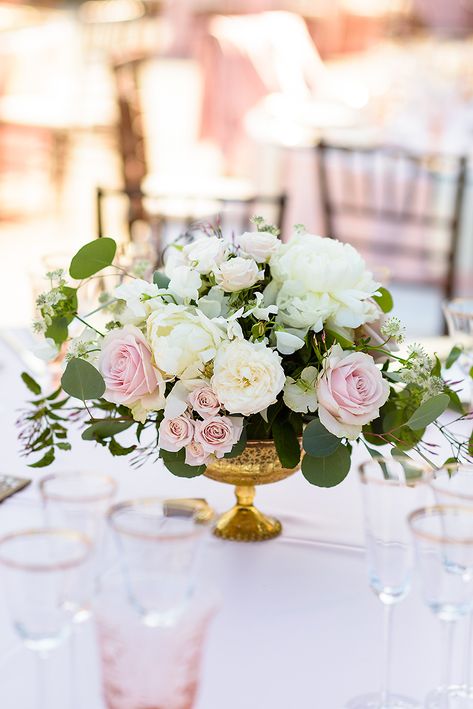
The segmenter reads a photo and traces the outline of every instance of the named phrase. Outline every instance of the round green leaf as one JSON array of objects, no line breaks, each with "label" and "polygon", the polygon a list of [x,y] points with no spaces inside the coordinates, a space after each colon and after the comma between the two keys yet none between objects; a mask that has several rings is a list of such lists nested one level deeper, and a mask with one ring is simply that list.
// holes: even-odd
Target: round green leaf
[{"label": "round green leaf", "polygon": [[312,484],[321,487],[332,487],[337,485],[343,481],[350,470],[351,458],[350,450],[342,444],[335,452],[328,456],[319,458],[306,454],[302,461],[302,472],[307,481]]},{"label": "round green leaf", "polygon": [[159,271],[155,271],[153,275],[153,283],[159,287],[157,288],[163,288],[163,289],[167,288],[170,282],[170,278],[163,273]]},{"label": "round green leaf", "polygon": [[78,358],[72,358],[68,363],[61,380],[61,384],[64,391],[71,396],[82,400],[95,399],[101,398],[104,393],[106,388],[104,380],[101,374],[96,368],[86,361]]},{"label": "round green leaf", "polygon": [[373,299],[379,306],[384,313],[387,313],[391,311],[394,305],[392,296],[390,292],[384,287],[380,287],[378,290],[379,295],[374,295]]},{"label": "round green leaf", "polygon": [[341,444],[341,440],[328,431],[322,424],[319,419],[313,419],[306,427],[303,434],[303,447],[306,452],[312,456],[317,457],[325,457],[333,454]]},{"label": "round green leaf", "polygon": [[451,400],[447,394],[439,394],[425,401],[411,416],[406,423],[407,426],[413,430],[418,430],[424,428],[435,420],[446,410]]},{"label": "round green leaf", "polygon": [[115,256],[117,246],[115,241],[110,238],[100,238],[86,244],[76,253],[71,262],[69,272],[71,277],[78,280],[90,277],[99,271],[111,265]]},{"label": "round green leaf", "polygon": [[174,475],[179,477],[190,478],[196,477],[202,475],[206,469],[206,465],[196,466],[192,466],[188,465],[183,462],[174,460],[167,459],[163,459],[164,464],[167,469]]},{"label": "round green leaf", "polygon": [[101,421],[97,421],[93,423],[82,432],[82,440],[94,440],[108,438],[116,435],[129,428],[133,422],[129,421],[122,421],[105,420]]}]

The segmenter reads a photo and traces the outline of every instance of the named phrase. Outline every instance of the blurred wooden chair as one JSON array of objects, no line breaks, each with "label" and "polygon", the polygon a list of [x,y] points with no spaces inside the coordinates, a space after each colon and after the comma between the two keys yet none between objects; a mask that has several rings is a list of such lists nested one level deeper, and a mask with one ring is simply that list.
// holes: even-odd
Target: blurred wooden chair
[{"label": "blurred wooden chair", "polygon": [[282,229],[285,214],[286,198],[284,194],[273,196],[255,195],[239,198],[196,195],[166,194],[153,195],[142,190],[112,189],[97,188],[97,234],[99,238],[109,233],[116,233],[120,231],[119,226],[115,223],[112,229],[108,229],[107,214],[112,213],[115,221],[120,210],[118,206],[119,202],[125,218],[129,208],[139,200],[141,205],[140,219],[135,219],[132,232],[126,234],[125,239],[147,245],[146,255],[154,257],[156,265],[160,265],[164,249],[177,238],[191,238],[194,232],[209,225],[220,228],[225,236],[231,239],[232,234],[240,234],[251,229],[251,216],[260,216]]},{"label": "blurred wooden chair", "polygon": [[326,235],[350,243],[362,252],[368,261],[388,268],[393,282],[435,286],[445,298],[451,298],[455,289],[457,247],[461,228],[467,170],[466,157],[441,155],[419,155],[393,146],[357,147],[322,142],[316,149],[318,163],[320,196]]}]

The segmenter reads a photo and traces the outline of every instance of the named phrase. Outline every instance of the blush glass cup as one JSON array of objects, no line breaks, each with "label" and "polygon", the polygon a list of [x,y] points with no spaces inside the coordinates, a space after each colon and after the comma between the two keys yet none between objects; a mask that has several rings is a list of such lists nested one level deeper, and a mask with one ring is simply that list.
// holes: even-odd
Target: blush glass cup
[{"label": "blush glass cup", "polygon": [[105,578],[95,602],[94,612],[102,672],[103,695],[107,709],[192,709],[196,700],[200,681],[201,663],[210,624],[218,607],[218,598],[210,589],[196,587],[188,594],[185,607],[165,624],[151,624],[130,599],[121,574],[116,572]]},{"label": "blush glass cup", "polygon": [[425,466],[406,457],[402,458],[377,458],[360,466],[360,478],[363,502],[367,562],[370,588],[384,605],[384,637],[383,670],[379,691],[354,698],[346,705],[346,709],[419,709],[420,705],[417,700],[391,692],[390,684],[392,617],[394,606],[403,600],[409,593],[414,562],[413,547],[406,519],[408,513],[424,503],[429,491],[427,483],[429,475]]},{"label": "blush glass cup", "polygon": [[442,623],[444,628],[445,638],[442,644],[445,656],[442,665],[444,675],[439,687],[431,692],[427,697],[423,706],[427,709],[473,709],[473,699],[463,685],[457,685],[452,682],[454,632],[458,622],[470,616],[473,606],[473,508],[459,505],[439,505],[431,507],[422,508],[411,513],[408,520],[415,544],[424,600],[426,604]]}]

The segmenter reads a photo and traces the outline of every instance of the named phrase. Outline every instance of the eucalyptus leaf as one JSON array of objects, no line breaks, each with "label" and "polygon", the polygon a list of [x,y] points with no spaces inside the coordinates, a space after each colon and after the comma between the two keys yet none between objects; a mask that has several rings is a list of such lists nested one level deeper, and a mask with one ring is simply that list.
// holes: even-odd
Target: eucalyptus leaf
[{"label": "eucalyptus leaf", "polygon": [[101,374],[95,367],[85,360],[77,358],[73,358],[69,360],[61,380],[61,384],[64,391],[71,396],[84,401],[91,399],[101,398],[104,393],[106,388],[104,380]]},{"label": "eucalyptus leaf", "polygon": [[450,403],[450,397],[446,394],[439,394],[424,402],[411,416],[405,424],[414,431],[424,428],[435,420],[446,410]]},{"label": "eucalyptus leaf", "polygon": [[470,456],[473,456],[473,431],[472,434],[470,436],[468,444],[468,452]]},{"label": "eucalyptus leaf", "polygon": [[160,271],[155,271],[153,275],[153,283],[159,287],[165,289],[169,286],[170,278]]},{"label": "eucalyptus leaf", "polygon": [[185,453],[183,449],[176,454],[170,454],[166,451],[161,451],[161,456],[165,466],[172,474],[178,477],[191,478],[202,475],[206,469],[206,465],[196,466],[191,466],[186,464],[183,459],[184,459]]},{"label": "eucalyptus leaf", "polygon": [[342,445],[334,452],[330,455],[323,458],[318,458],[307,454],[303,457],[302,464],[302,472],[307,481],[312,484],[321,487],[333,487],[341,483],[345,478],[350,470],[351,460],[351,452],[346,446]]},{"label": "eucalyptus leaf", "polygon": [[27,387],[32,393],[36,395],[40,395],[42,391],[41,387],[27,372],[22,372],[21,377],[23,381]]},{"label": "eucalyptus leaf", "polygon": [[108,445],[110,453],[114,456],[124,456],[129,454],[136,449],[136,445],[132,445],[128,447],[124,447],[119,444],[113,437]]},{"label": "eucalyptus leaf", "polygon": [[282,466],[288,469],[294,468],[299,464],[301,453],[299,441],[295,431],[287,419],[278,418],[273,423],[272,429],[274,441],[277,453]]},{"label": "eucalyptus leaf", "polygon": [[68,336],[68,326],[69,322],[67,317],[62,316],[60,317],[53,317],[51,324],[47,328],[45,332],[45,337],[50,338],[59,346],[67,340]]},{"label": "eucalyptus leaf", "polygon": [[341,346],[344,349],[351,349],[353,346],[353,342],[336,331],[331,329],[325,328],[325,333]]},{"label": "eucalyptus leaf", "polygon": [[445,365],[447,369],[451,368],[463,352],[463,348],[459,346],[455,345],[451,350],[447,358],[446,363]]},{"label": "eucalyptus leaf", "polygon": [[129,428],[134,423],[131,421],[124,421],[104,420],[94,422],[83,431],[82,436],[82,440],[92,440],[108,438],[116,435]]},{"label": "eucalyptus leaf", "polygon": [[387,289],[383,287],[378,287],[378,295],[374,295],[373,299],[379,306],[384,313],[387,313],[391,311],[394,305],[392,295]]},{"label": "eucalyptus leaf", "polygon": [[54,462],[55,459],[54,448],[50,448],[41,459],[34,463],[29,465],[28,467],[35,468],[39,468],[46,467]]},{"label": "eucalyptus leaf", "polygon": [[341,440],[327,430],[318,418],[311,421],[306,427],[303,434],[303,447],[306,452],[315,457],[325,457],[331,455],[341,444]]},{"label": "eucalyptus leaf", "polygon": [[75,279],[79,280],[90,277],[99,271],[111,265],[115,256],[117,246],[115,241],[110,238],[99,238],[86,244],[76,253],[71,262],[69,272],[70,276]]}]

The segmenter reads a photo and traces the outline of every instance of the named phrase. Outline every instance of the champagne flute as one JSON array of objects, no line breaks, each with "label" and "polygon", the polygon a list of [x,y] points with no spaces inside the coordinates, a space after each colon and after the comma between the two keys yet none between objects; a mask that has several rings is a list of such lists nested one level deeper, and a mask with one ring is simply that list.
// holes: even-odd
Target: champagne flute
[{"label": "champagne flute", "polygon": [[87,573],[87,563],[90,557],[91,544],[87,537],[73,530],[40,528],[8,534],[0,539],[0,564],[4,591],[15,629],[26,647],[35,652],[38,678],[37,709],[50,709],[47,701],[43,662],[53,650],[62,644],[70,635],[77,601],[82,595],[83,580]]},{"label": "champagne flute", "polygon": [[421,578],[424,601],[444,626],[445,638],[443,644],[445,651],[443,681],[438,688],[429,693],[425,701],[425,709],[473,709],[473,699],[462,685],[452,684],[452,654],[455,629],[459,620],[463,619],[472,612],[473,604],[473,508],[459,505],[439,505],[431,507],[422,508],[411,513],[408,519],[415,544]]},{"label": "champagne flute", "polygon": [[[430,485],[433,490],[437,505],[459,504],[473,508],[473,464],[452,463],[443,466],[433,474],[430,480]],[[473,700],[473,688],[470,684],[472,655],[473,629],[473,612],[467,616],[465,659],[463,676],[464,680],[463,692],[465,696],[470,696]]]},{"label": "champagne flute", "polygon": [[419,709],[420,703],[414,699],[393,693],[390,686],[392,620],[394,606],[406,597],[410,589],[413,566],[413,551],[406,520],[407,514],[422,503],[428,491],[428,474],[424,465],[406,458],[377,458],[360,466],[360,477],[363,499],[366,551],[370,587],[384,606],[384,640],[383,669],[380,691],[355,697],[347,703],[346,709]]}]

